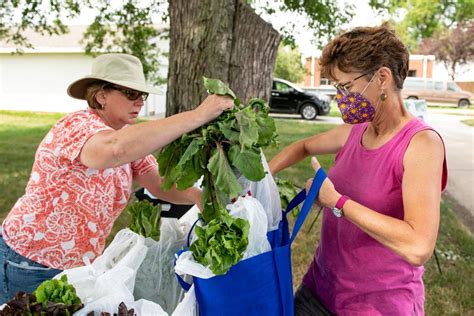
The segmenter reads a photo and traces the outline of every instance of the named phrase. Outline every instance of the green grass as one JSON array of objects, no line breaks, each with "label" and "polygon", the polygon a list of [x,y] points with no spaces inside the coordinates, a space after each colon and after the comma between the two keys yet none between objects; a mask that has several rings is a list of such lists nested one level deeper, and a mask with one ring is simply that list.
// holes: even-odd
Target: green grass
[{"label": "green grass", "polygon": [[[424,279],[426,287],[426,315],[472,315],[474,311],[474,238],[455,216],[453,211],[447,203],[443,202],[441,206],[441,223],[437,247],[443,271],[443,275],[438,273],[434,257],[427,263]],[[36,148],[49,129],[62,115],[58,114],[50,114],[0,111],[0,163],[1,167],[0,182],[0,221],[3,220],[15,202],[24,192],[25,186],[28,180]],[[314,211],[308,217],[293,246],[293,269],[295,286],[299,285],[302,277],[310,263],[319,239],[320,227],[320,221],[316,224],[310,233],[308,229],[315,216]],[[329,129],[331,125],[316,124],[299,121],[277,119],[276,123],[279,134],[279,145],[274,148],[268,148],[265,152],[268,159],[272,157],[284,147],[295,141]],[[291,179],[296,185],[303,186],[306,180],[314,175],[308,158],[298,164],[279,173],[279,177]],[[128,214],[123,213],[116,222],[110,241],[114,233],[127,225],[129,220]],[[317,157],[327,171],[334,161],[334,155]],[[295,220],[290,215],[291,223]]]},{"label": "green grass", "polygon": [[474,104],[472,104],[467,107],[458,107],[456,103],[451,106],[444,104],[428,104],[428,108],[439,109],[451,109],[449,110],[456,109],[461,111],[463,110],[470,109],[474,109]]},{"label": "green grass", "polygon": [[328,115],[332,117],[341,117],[341,113],[339,109],[338,108],[337,104],[335,100],[332,100],[330,104],[331,105],[331,109],[329,114]]},{"label": "green grass", "polygon": [[470,126],[474,126],[474,119],[468,119],[460,121],[465,124]]}]

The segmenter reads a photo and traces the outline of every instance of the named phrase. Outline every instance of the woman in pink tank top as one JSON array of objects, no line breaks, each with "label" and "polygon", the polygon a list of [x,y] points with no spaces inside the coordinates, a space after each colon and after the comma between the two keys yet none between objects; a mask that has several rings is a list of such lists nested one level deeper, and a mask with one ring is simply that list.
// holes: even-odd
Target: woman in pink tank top
[{"label": "woman in pink tank top", "polygon": [[[400,92],[408,70],[408,51],[390,28],[383,26],[357,28],[333,39],[323,51],[320,61],[323,75],[337,82],[337,103],[345,123],[331,130],[297,142],[287,147],[271,160],[270,167],[273,174],[311,155],[336,153],[336,161],[320,191],[318,202],[324,209],[320,244],[317,248],[312,262],[295,297],[295,315],[424,315],[423,264],[432,256],[438,232],[441,192],[446,186],[447,172],[443,140],[434,130],[408,113],[404,107]],[[315,170],[321,167],[314,157],[312,163]]]}]

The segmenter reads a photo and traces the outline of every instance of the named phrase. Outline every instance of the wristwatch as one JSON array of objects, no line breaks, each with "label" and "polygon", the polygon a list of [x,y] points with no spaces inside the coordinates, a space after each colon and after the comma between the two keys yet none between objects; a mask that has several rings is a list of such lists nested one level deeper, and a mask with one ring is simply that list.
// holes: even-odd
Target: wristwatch
[{"label": "wristwatch", "polygon": [[335,216],[339,218],[343,217],[344,215],[343,211],[343,207],[346,201],[350,199],[350,198],[344,195],[342,195],[338,200],[334,208],[332,208],[332,211]]}]

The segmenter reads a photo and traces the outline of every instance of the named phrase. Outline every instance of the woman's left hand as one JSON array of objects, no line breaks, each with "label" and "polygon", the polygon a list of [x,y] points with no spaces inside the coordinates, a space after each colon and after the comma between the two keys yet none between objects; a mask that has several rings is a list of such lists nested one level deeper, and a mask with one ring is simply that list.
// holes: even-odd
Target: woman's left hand
[{"label": "woman's left hand", "polygon": [[[323,183],[320,190],[317,200],[318,205],[331,208],[335,207],[338,200],[341,196],[335,189],[333,184],[329,178],[326,178]],[[315,171],[319,170],[321,168],[320,164],[316,158],[317,157],[312,157],[311,162],[312,166]],[[313,181],[313,177],[307,181],[306,190],[308,193]]]}]

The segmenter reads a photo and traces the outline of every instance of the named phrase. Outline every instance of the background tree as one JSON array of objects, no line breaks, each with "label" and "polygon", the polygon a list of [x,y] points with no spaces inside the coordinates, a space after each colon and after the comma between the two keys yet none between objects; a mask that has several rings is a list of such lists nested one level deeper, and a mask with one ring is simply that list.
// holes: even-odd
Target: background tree
[{"label": "background tree", "polygon": [[394,27],[411,52],[415,52],[423,39],[429,38],[435,33],[440,32],[445,29],[454,27],[459,23],[464,23],[474,19],[474,1],[470,0],[370,0],[370,5],[381,12],[387,12]]},{"label": "background tree", "polygon": [[[174,0],[169,2],[167,15],[170,27],[170,42],[167,105],[167,115],[191,109],[199,103],[205,95],[201,79],[203,75],[218,78],[228,83],[238,96],[245,101],[251,96],[268,99],[271,85],[271,78],[278,46],[282,36],[254,10],[257,9],[270,15],[277,11],[290,12],[307,21],[308,26],[314,31],[320,44],[335,33],[336,29],[350,18],[351,7],[338,8],[336,0],[301,1],[297,0],[281,0],[276,2],[277,10],[273,1],[258,0],[254,1],[232,0],[215,1],[207,0]],[[149,80],[154,81],[151,70],[156,69],[157,64],[156,53],[152,40],[156,33],[153,29],[150,16],[166,7],[166,2],[151,0],[146,3],[136,0],[124,0],[120,3],[103,0],[7,0],[0,2],[0,39],[15,43],[19,48],[28,47],[27,40],[20,34],[27,28],[32,28],[39,33],[60,34],[67,32],[64,21],[79,15],[84,9],[91,8],[96,15],[94,22],[86,31],[84,42],[88,51],[93,54],[114,51],[133,53],[141,59]],[[284,28],[281,32],[291,42],[291,29]]]},{"label": "background tree", "polygon": [[297,48],[298,47],[292,48],[291,46],[285,45],[281,43],[278,49],[277,57],[273,73],[273,77],[276,77],[287,80],[292,82],[299,83],[303,81],[305,73],[306,72],[301,61],[301,54]]},{"label": "background tree", "polygon": [[418,53],[427,54],[431,54],[435,55],[436,59],[443,62],[453,80],[455,79],[456,71],[459,65],[462,65],[474,60],[474,20],[467,23],[459,23],[455,29],[445,29],[442,31],[435,32],[432,37],[423,40]]}]

